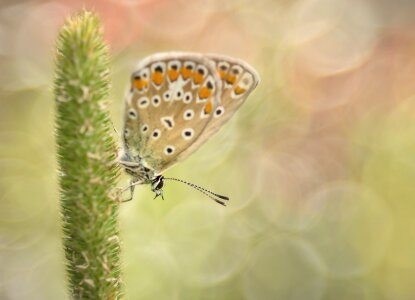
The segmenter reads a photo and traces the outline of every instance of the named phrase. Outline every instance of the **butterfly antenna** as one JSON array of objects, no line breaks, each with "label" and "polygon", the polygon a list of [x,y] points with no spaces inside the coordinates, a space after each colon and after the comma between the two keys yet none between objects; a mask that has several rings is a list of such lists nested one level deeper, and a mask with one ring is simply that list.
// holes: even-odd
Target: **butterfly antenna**
[{"label": "butterfly antenna", "polygon": [[229,200],[230,199],[226,196],[220,195],[206,189],[197,185],[180,179],[174,178],[165,178],[163,179],[179,181],[199,190],[201,190],[211,194],[221,199],[225,200]]},{"label": "butterfly antenna", "polygon": [[229,198],[225,196],[214,193],[210,191],[192,183],[180,179],[174,178],[164,178],[164,180],[172,180],[180,182],[185,184],[197,190],[216,202],[224,206],[226,206],[226,204],[222,201],[212,196],[215,196],[224,200],[229,200]]}]

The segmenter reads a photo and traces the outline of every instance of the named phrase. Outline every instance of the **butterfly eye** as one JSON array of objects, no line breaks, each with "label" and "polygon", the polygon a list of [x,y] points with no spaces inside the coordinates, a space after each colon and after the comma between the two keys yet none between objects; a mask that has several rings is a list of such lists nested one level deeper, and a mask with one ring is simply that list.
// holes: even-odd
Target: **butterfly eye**
[{"label": "butterfly eye", "polygon": [[137,117],[137,112],[132,108],[131,107],[128,111],[128,115],[130,119],[134,119],[134,121]]},{"label": "butterfly eye", "polygon": [[184,130],[183,129],[182,136],[183,138],[187,140],[191,139],[193,137],[194,131],[192,128],[188,128]]},{"label": "butterfly eye", "polygon": [[128,138],[130,134],[130,130],[127,128],[126,127],[124,131],[124,135],[125,139],[127,136]]},{"label": "butterfly eye", "polygon": [[164,149],[164,153],[167,155],[170,155],[174,153],[175,148],[172,146],[168,146]]},{"label": "butterfly eye", "polygon": [[222,114],[223,116],[224,110],[225,109],[221,106],[217,108],[214,115],[216,117],[220,117]]},{"label": "butterfly eye", "polygon": [[189,109],[185,111],[183,115],[184,120],[191,120],[194,116],[194,111],[191,109]]}]

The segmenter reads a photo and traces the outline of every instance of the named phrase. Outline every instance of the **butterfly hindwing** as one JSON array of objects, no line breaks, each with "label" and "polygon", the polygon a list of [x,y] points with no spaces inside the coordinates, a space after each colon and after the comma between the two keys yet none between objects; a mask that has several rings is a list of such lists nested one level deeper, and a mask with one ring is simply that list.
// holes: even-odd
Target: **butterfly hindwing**
[{"label": "butterfly hindwing", "polygon": [[253,67],[241,60],[222,55],[212,54],[205,55],[211,60],[215,67],[219,79],[222,83],[221,86],[220,101],[213,114],[213,117],[204,131],[202,136],[186,149],[181,155],[182,160],[189,155],[202,145],[205,141],[219,130],[234,114],[245,101],[249,95],[255,88],[258,84],[260,80],[259,76]]},{"label": "butterfly hindwing", "polygon": [[209,123],[213,118],[213,114],[218,106],[222,88],[222,83],[211,60],[202,55],[181,53],[163,53],[150,56],[140,62],[131,78],[131,87],[126,98],[124,116],[125,120],[124,129],[124,146],[131,156],[142,158],[145,164],[158,174],[176,162],[202,135]]},{"label": "butterfly hindwing", "polygon": [[259,83],[259,76],[252,66],[241,60],[222,55],[210,54],[212,55],[207,55],[213,62],[220,78],[222,82],[222,91],[220,99],[220,104],[215,110],[213,118],[204,134],[209,136],[221,128],[223,124],[227,122],[245,101],[249,95]]}]

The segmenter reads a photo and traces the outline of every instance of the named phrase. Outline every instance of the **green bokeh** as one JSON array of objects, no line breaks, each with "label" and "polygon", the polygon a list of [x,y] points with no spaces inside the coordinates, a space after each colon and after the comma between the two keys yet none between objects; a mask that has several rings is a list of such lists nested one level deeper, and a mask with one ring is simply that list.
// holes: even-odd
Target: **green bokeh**
[{"label": "green bokeh", "polygon": [[[199,1],[143,2],[123,1],[118,4],[110,0],[68,4],[62,1],[7,3],[0,9],[0,64],[2,71],[0,82],[0,299],[67,299],[59,211],[56,156],[54,136],[54,106],[52,92],[52,47],[57,29],[66,14],[90,4],[102,15],[113,54],[112,68],[111,115],[115,126],[120,132],[124,93],[130,73],[139,58],[157,51],[179,50],[223,53],[245,59],[259,71],[263,80],[232,121],[193,155],[167,172],[168,176],[185,179],[231,197],[230,205],[224,208],[184,185],[168,182],[165,191],[165,201],[155,200],[148,186],[138,188],[134,200],[121,206],[120,218],[126,299],[259,299],[332,300],[413,299],[415,294],[415,217],[415,162],[414,65],[413,7],[402,0],[395,4],[339,1]],[[126,186],[129,177],[123,175],[118,186]]]}]

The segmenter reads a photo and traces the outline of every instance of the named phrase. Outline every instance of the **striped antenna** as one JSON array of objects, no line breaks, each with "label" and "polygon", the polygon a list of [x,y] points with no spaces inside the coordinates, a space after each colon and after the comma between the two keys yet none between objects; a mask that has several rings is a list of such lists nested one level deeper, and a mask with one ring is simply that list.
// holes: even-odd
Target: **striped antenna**
[{"label": "striped antenna", "polygon": [[180,182],[185,184],[197,190],[216,202],[224,206],[226,206],[225,202],[215,198],[216,197],[227,201],[230,199],[226,196],[220,195],[210,191],[206,189],[194,184],[180,179],[174,178],[168,178],[164,177],[164,180],[172,180]]}]

